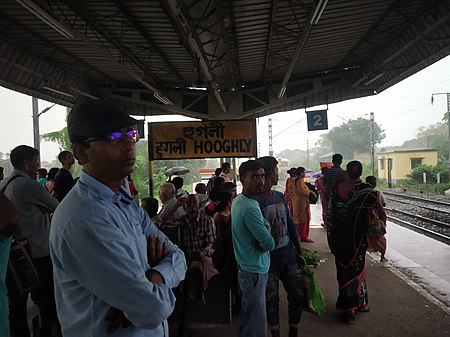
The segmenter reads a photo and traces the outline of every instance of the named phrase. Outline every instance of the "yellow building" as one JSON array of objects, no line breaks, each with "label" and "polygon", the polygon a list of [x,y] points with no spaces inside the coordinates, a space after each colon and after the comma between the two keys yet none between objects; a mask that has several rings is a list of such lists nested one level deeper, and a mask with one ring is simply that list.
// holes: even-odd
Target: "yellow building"
[{"label": "yellow building", "polygon": [[377,154],[378,170],[378,179],[385,179],[394,183],[399,180],[406,179],[406,175],[413,169],[419,165],[430,165],[435,166],[437,163],[437,149],[410,149],[408,150],[398,150],[380,153]]}]

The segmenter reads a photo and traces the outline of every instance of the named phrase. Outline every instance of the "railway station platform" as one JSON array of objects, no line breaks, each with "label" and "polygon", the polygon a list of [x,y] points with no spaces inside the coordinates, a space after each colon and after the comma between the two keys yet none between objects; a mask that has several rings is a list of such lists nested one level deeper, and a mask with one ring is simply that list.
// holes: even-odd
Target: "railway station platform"
[{"label": "railway station platform", "polygon": [[[388,248],[386,256],[390,262],[379,263],[379,255],[366,254],[367,286],[371,311],[367,313],[357,313],[355,323],[344,323],[338,319],[335,304],[338,292],[338,288],[335,273],[334,256],[330,253],[326,240],[326,232],[321,226],[321,209],[319,204],[311,206],[311,237],[315,243],[302,243],[305,247],[318,252],[321,258],[320,268],[314,269],[316,277],[326,301],[327,311],[324,316],[318,317],[306,312],[303,315],[298,336],[319,337],[329,336],[338,337],[358,336],[369,337],[433,337],[450,336],[450,246],[389,222],[387,228],[387,236]],[[238,314],[234,314],[231,324],[222,325],[200,324],[190,324],[186,336],[199,337],[232,337],[237,335]],[[280,316],[281,336],[288,336],[287,307],[286,293],[280,286]],[[37,313],[30,300],[30,319]]]},{"label": "railway station platform", "polygon": [[[334,256],[330,253],[326,240],[326,232],[321,226],[321,209],[319,204],[311,206],[312,219],[311,226],[311,237],[315,243],[302,243],[305,247],[318,252],[321,258],[321,266],[314,271],[327,305],[327,313],[320,318],[309,313],[303,313],[299,336],[317,337],[322,336],[344,337],[353,336],[407,337],[450,336],[450,246],[434,240],[390,222],[387,226],[387,236],[388,248],[386,256],[390,262],[380,263],[378,254],[367,254],[366,261],[367,286],[371,311],[367,313],[357,313],[355,323],[344,323],[338,319],[335,304],[338,293],[338,288],[335,273]],[[237,336],[237,328],[238,314],[233,316],[233,324],[216,326],[198,325],[190,325],[192,337],[225,337]],[[288,336],[287,301],[284,291],[281,286],[280,316],[281,336]]]}]

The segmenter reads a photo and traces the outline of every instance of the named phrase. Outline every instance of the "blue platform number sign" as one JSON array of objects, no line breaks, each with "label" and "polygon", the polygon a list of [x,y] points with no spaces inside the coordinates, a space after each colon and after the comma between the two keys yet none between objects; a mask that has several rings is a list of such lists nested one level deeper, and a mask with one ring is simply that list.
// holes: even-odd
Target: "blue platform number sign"
[{"label": "blue platform number sign", "polygon": [[327,110],[317,110],[313,111],[308,111],[306,112],[307,116],[307,121],[308,131],[323,130],[324,130],[328,129]]}]

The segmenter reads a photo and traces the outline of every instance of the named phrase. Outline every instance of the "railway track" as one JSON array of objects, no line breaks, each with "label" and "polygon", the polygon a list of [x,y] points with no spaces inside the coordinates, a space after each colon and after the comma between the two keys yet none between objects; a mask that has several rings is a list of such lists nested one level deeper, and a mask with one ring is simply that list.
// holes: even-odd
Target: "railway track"
[{"label": "railway track", "polygon": [[415,214],[395,209],[385,208],[387,212],[387,216],[388,220],[437,240],[450,245],[450,224],[442,222],[437,220],[431,219]]},{"label": "railway track", "polygon": [[387,196],[393,197],[399,199],[403,199],[412,200],[424,203],[432,204],[436,205],[447,206],[450,210],[450,202],[439,200],[430,199],[421,197],[403,194],[396,193],[388,191],[383,191],[383,193]]},{"label": "railway track", "polygon": [[384,208],[387,210],[388,219],[394,222],[450,245],[450,203],[444,201],[428,199],[416,196],[387,192],[383,192],[386,196],[388,207]]}]

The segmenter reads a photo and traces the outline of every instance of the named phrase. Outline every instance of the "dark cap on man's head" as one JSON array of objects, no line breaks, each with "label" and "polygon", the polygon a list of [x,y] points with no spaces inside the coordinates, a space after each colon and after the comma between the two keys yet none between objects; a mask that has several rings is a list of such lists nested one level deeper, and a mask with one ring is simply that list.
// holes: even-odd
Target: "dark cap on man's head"
[{"label": "dark cap on man's head", "polygon": [[69,113],[67,122],[69,138],[72,143],[80,143],[90,138],[102,135],[108,132],[115,131],[118,129],[129,126],[135,125],[139,122],[128,115],[117,107],[108,102],[101,100],[96,100],[84,103],[75,106]]}]

